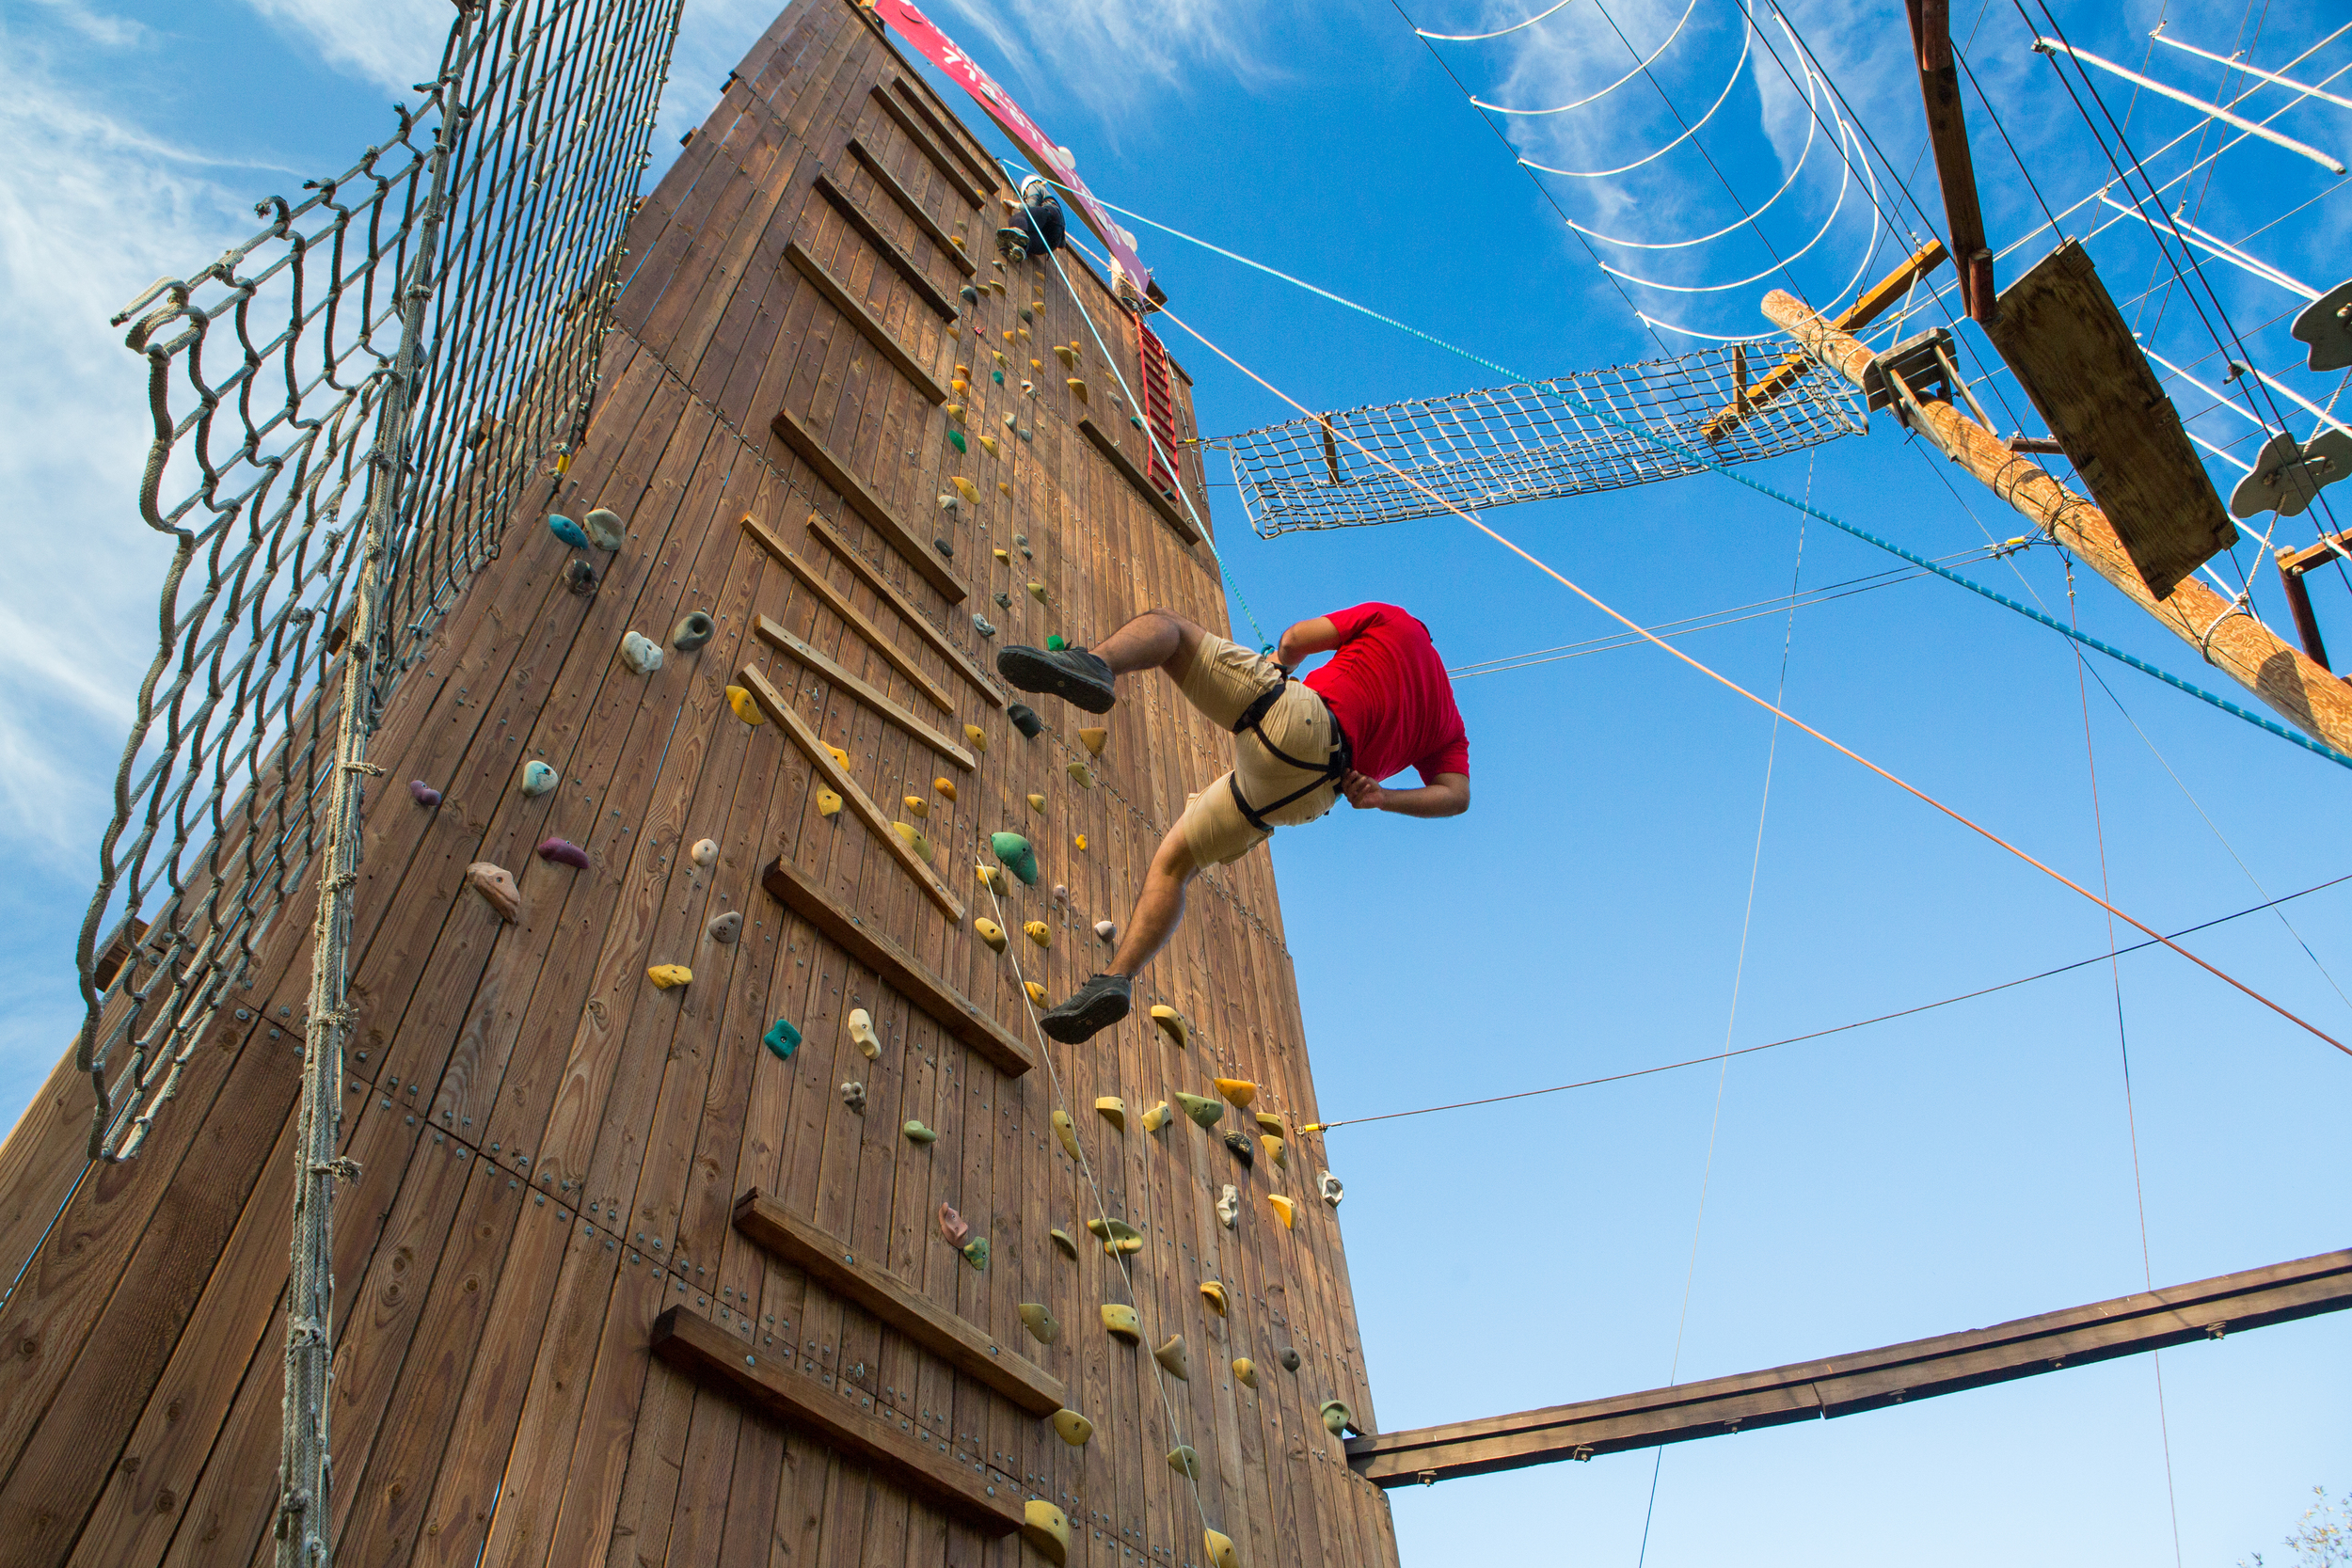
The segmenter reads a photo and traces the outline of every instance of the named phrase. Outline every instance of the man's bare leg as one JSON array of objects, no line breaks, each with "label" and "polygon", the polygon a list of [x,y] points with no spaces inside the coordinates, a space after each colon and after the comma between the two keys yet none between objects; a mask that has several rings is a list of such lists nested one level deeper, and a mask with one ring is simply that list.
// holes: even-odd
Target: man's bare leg
[{"label": "man's bare leg", "polygon": [[1204,632],[1200,626],[1168,610],[1150,610],[1137,616],[1089,650],[1109,664],[1114,675],[1152,669],[1166,669],[1173,675],[1187,668],[1198,651]]},{"label": "man's bare leg", "polygon": [[1168,942],[1184,916],[1186,885],[1199,869],[1179,826],[1169,830],[1158,847],[1147,873],[1144,886],[1118,945],[1109,972],[1133,979]]}]

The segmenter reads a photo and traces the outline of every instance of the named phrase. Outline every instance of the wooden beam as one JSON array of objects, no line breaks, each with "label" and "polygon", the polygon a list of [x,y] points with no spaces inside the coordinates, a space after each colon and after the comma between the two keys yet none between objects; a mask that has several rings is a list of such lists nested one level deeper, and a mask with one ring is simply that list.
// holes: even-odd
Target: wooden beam
[{"label": "wooden beam", "polygon": [[928,546],[828,448],[804,420],[788,409],[778,410],[771,427],[813,470],[906,559],[911,568],[935,588],[951,606],[968,596],[964,586]]},{"label": "wooden beam", "polygon": [[2110,1300],[1980,1329],[1755,1372],[1515,1415],[1347,1440],[1349,1466],[1384,1488],[1639,1449],[1800,1420],[1838,1417],[2050,1371],[2352,1307],[2352,1250]]},{"label": "wooden beam", "polygon": [[952,922],[961,923],[965,912],[963,904],[951,893],[934,870],[893,828],[891,820],[842,765],[807,722],[758,670],[747,665],[739,671],[735,683],[748,690],[764,714],[803,752],[815,770],[850,803],[891,855],[895,857]]},{"label": "wooden beam", "polygon": [[960,314],[955,299],[933,282],[928,274],[891,239],[880,225],[829,175],[820,171],[814,179],[814,188],[832,204],[849,225],[867,241],[870,246],[903,277],[919,297],[943,318],[953,322]]},{"label": "wooden beam", "polygon": [[909,1288],[869,1261],[861,1261],[845,1243],[803,1219],[755,1186],[739,1196],[733,1212],[734,1228],[763,1249],[800,1270],[829,1292],[850,1302],[963,1374],[994,1389],[1033,1416],[1050,1416],[1067,1403],[1063,1383],[977,1327]]},{"label": "wooden beam", "polygon": [[1036,1065],[1028,1044],[1006,1030],[913,956],[834,902],[805,873],[779,859],[763,872],[762,886],[772,897],[801,915],[952,1036],[990,1061],[1006,1077],[1018,1077]]},{"label": "wooden beam", "polygon": [[[2183,578],[2169,594],[2158,596],[2145,582],[2106,514],[2010,450],[1998,438],[1943,399],[1923,400],[1914,427],[2016,510],[2041,526],[2179,638],[2304,731],[2339,751],[2352,751],[2352,689],[2249,614],[2236,613],[2232,603],[2192,577]],[[1867,346],[1829,325],[1802,303],[1779,290],[1765,298],[1764,314],[1791,332],[1810,353],[1860,387],[1874,357]]]},{"label": "wooden beam", "polygon": [[931,138],[902,103],[877,84],[868,94],[925,157],[976,210],[985,208],[987,197]]},{"label": "wooden beam", "polygon": [[1963,301],[1969,316],[1989,328],[1997,317],[1992,254],[1987,245],[1948,25],[1948,0],[1906,0],[1930,143],[1935,158]]},{"label": "wooden beam", "polygon": [[2321,538],[2316,544],[2296,549],[2279,552],[2277,559],[2280,569],[2290,576],[2299,576],[2334,560],[2346,558],[2346,548],[2352,548],[2352,531]]},{"label": "wooden beam", "polygon": [[883,165],[880,158],[859,139],[851,136],[845,144],[846,149],[866,169],[871,178],[917,225],[967,278],[977,273],[977,264],[963,248],[954,244],[953,238]]},{"label": "wooden beam", "polygon": [[1005,187],[1004,176],[982,156],[974,152],[959,122],[954,124],[932,106],[927,96],[901,76],[894,80],[893,87],[929,125],[951,152],[957,155],[983,192],[992,194]]},{"label": "wooden beam", "polygon": [[996,706],[1004,706],[1007,698],[982,669],[925,618],[914,604],[843,535],[813,512],[806,519],[807,530],[845,562],[860,579],[901,615],[902,620]]},{"label": "wooden beam", "polygon": [[887,721],[902,729],[967,772],[977,768],[972,754],[879,690],[763,614],[755,621],[755,631],[764,641],[812,669],[836,686],[850,692]]},{"label": "wooden beam", "polygon": [[748,514],[742,520],[743,531],[801,580],[857,634],[906,677],[929,702],[943,711],[952,711],[952,704],[945,689],[925,673],[911,654],[898,646],[837,588],[812,564],[800,557]]},{"label": "wooden beam", "polygon": [[[1874,321],[1907,294],[1911,288],[1946,259],[1947,251],[1941,240],[1931,240],[1829,320],[1841,331],[1854,333]],[[1749,390],[1744,401],[1738,399],[1709,418],[1701,428],[1702,437],[1712,445],[1742,419],[1795,384],[1806,363],[1804,354],[1788,355]]]},{"label": "wooden beam", "polygon": [[654,1355],[704,1387],[720,1390],[788,1425],[948,1515],[994,1538],[1009,1535],[1022,1527],[1025,1506],[1014,1486],[991,1482],[984,1471],[972,1467],[880,1413],[866,1409],[845,1382],[829,1390],[813,1376],[793,1370],[791,1350],[765,1355],[703,1317],[675,1306],[656,1319],[649,1346]]},{"label": "wooden beam", "polygon": [[2005,290],[1990,337],[2111,522],[2149,590],[2160,598],[2206,560],[2235,544],[2238,535],[2169,397],[2079,243],[2069,239]]},{"label": "wooden beam", "polygon": [[1143,472],[1090,417],[1082,415],[1077,421],[1079,428],[1111,466],[1143,497],[1186,545],[1198,545],[1201,539],[1200,533],[1171,499],[1155,489]]},{"label": "wooden beam", "polygon": [[881,321],[796,240],[787,245],[784,256],[870,343],[935,405],[946,403],[948,389],[888,331]]}]

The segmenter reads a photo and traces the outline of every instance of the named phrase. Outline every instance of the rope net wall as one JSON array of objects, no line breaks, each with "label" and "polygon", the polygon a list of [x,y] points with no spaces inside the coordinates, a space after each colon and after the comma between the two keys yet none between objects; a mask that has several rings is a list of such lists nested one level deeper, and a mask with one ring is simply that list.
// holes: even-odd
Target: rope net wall
[{"label": "rope net wall", "polygon": [[398,116],[394,135],[342,174],[258,204],[262,231],[186,278],[160,280],[115,318],[148,366],[153,438],[138,497],[146,524],[175,542],[160,595],[160,643],[139,693],[76,957],[87,1011],[76,1053],[97,1094],[90,1157],[133,1158],[213,1018],[235,1003],[259,939],[340,832],[357,856],[357,787],[349,824],[328,821],[346,701],[362,742],[400,678],[474,573],[497,555],[507,521],[564,465],[584,421],[678,13],[678,0],[462,0],[437,75]]},{"label": "rope net wall", "polygon": [[[1250,523],[1260,536],[1391,522],[1447,513],[1449,503],[1471,510],[1617,489],[1703,471],[1703,464],[1645,437],[1645,434],[1710,454],[1724,465],[1766,459],[1861,431],[1842,382],[1785,344],[1767,340],[1708,348],[1683,356],[1581,372],[1544,382],[1477,389],[1434,399],[1359,408],[1284,422],[1203,443],[1227,450]],[[1726,419],[1745,388],[1747,411]]]}]

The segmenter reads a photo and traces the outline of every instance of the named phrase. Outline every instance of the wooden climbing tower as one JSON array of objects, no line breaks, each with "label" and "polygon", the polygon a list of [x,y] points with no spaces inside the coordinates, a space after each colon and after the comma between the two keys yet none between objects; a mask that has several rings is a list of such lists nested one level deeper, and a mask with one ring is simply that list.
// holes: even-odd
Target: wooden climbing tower
[{"label": "wooden climbing tower", "polygon": [[[989,641],[1095,637],[1149,605],[1227,625],[1198,462],[1154,469],[1139,420],[1190,436],[1188,384],[1085,262],[998,264],[999,175],[978,140],[853,4],[796,0],[759,40],[628,230],[626,291],[556,511],[615,513],[627,536],[614,553],[566,547],[531,507],[396,693],[377,738],[351,947],[356,1025],[344,1079],[335,1239],[332,1546],[340,1563],[941,1565],[1060,1560],[1025,1527],[1033,1498],[1067,1513],[1070,1562],[1207,1567],[1216,1530],[1246,1565],[1394,1563],[1389,1510],[1318,1415],[1334,1399],[1375,1431],[1337,1218],[1295,1129],[1319,1117],[1270,863],[1262,852],[1203,880],[1177,942],[1145,976],[1136,1016],[1081,1048],[1043,1047],[1016,971],[1059,996],[1101,961],[1095,921],[1123,919],[1158,835],[1222,766],[1230,741],[1152,682],[1108,716],[1099,755],[1058,704],[1033,738],[1012,724]],[[85,1164],[89,1085],[65,1063],[0,1151],[0,1252],[16,1274],[0,1310],[0,1540],[16,1564],[253,1564],[274,1556],[294,1144],[313,887],[273,921],[135,1161]],[[1223,1079],[1257,1085],[1214,1130],[1145,1112]],[[999,831],[1029,838],[1042,875],[994,895],[974,876]],[[523,910],[511,925],[466,881],[475,862],[513,872]],[[943,1204],[990,1243],[982,1270],[941,1234]],[[716,623],[707,646],[680,652],[672,629],[695,610]],[[619,657],[630,631],[665,648],[650,675]],[[1104,1332],[1104,1305],[1136,1308],[1140,1347]],[[1138,1249],[1106,1254],[1088,1220],[1132,1226]],[[534,854],[551,837],[586,849],[585,871]],[[1189,1377],[1165,1371],[1152,1348],[1179,1334]],[[1048,1418],[1066,1407],[1093,1424],[1076,1447]],[[517,788],[533,760],[559,776],[544,796]],[[1024,1329],[1025,1304],[1059,1323],[1051,1343]],[[975,931],[980,916],[1012,933],[1001,955]],[[869,1015],[878,1056],[851,1038],[854,1009]]]}]

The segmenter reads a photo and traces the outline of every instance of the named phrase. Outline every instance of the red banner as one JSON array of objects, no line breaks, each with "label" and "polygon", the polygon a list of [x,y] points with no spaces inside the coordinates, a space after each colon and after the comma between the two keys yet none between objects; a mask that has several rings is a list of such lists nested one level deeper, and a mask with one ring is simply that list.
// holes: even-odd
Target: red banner
[{"label": "red banner", "polygon": [[1067,196],[1109,251],[1115,265],[1140,296],[1152,297],[1152,276],[1135,251],[1135,235],[1119,225],[1100,204],[1075,172],[1073,153],[1052,141],[989,74],[968,56],[914,6],[903,0],[872,0],[872,9],[890,26],[899,31],[931,63],[964,87],[991,118],[1027,152],[1036,167]]}]

